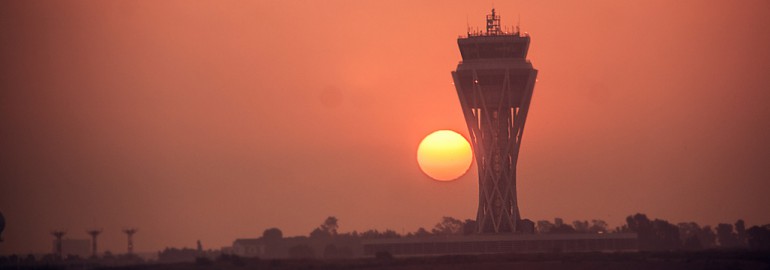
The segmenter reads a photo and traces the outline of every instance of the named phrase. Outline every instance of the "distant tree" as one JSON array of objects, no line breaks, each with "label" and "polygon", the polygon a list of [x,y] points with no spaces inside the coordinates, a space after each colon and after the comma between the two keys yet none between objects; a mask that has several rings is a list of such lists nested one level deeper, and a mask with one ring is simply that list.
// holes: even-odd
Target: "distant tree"
[{"label": "distant tree", "polygon": [[581,233],[588,233],[589,231],[589,222],[584,220],[585,221],[576,220],[574,221],[573,222],[573,227],[576,232]]},{"label": "distant tree", "polygon": [[591,224],[588,230],[591,233],[606,233],[608,230],[608,225],[605,221],[596,219],[592,220],[591,219]]},{"label": "distant tree", "polygon": [[770,224],[762,226],[754,226],[750,228],[746,231],[747,240],[749,248],[755,250],[766,251],[770,251]]},{"label": "distant tree", "polygon": [[380,238],[380,232],[375,229],[369,229],[371,230],[364,231],[364,232],[360,234],[361,238],[368,239]]},{"label": "distant tree", "polygon": [[429,236],[431,233],[426,230],[425,228],[421,227],[414,233],[414,236],[418,237],[422,237]]},{"label": "distant tree", "polygon": [[700,240],[701,244],[704,249],[712,248],[716,246],[716,235],[714,231],[711,227],[707,225],[702,227],[700,233],[698,233],[698,239]]},{"label": "distant tree", "polygon": [[571,225],[563,223],[563,219],[557,217],[557,218],[554,219],[554,227],[551,229],[550,233],[561,233],[559,234],[568,233],[575,233],[575,229]]},{"label": "distant tree", "polygon": [[158,260],[162,262],[191,262],[195,261],[196,257],[197,257],[198,253],[195,249],[187,248],[180,249],[174,248],[167,248],[158,253]]},{"label": "distant tree", "polygon": [[361,238],[368,239],[389,238],[400,238],[401,236],[396,232],[392,230],[388,229],[380,233],[378,230],[369,230],[364,232],[360,234]]},{"label": "distant tree", "polygon": [[614,233],[626,233],[633,232],[628,226],[627,224],[623,224],[625,225],[617,226],[611,231]]},{"label": "distant tree", "polygon": [[558,217],[554,218],[554,223],[555,227],[560,227],[564,225],[563,219]]},{"label": "distant tree", "polygon": [[539,220],[541,221],[537,221],[537,223],[536,228],[538,233],[550,233],[555,227],[555,225],[549,221],[547,220]]},{"label": "distant tree", "polygon": [[532,221],[528,219],[523,219],[518,221],[517,228],[518,232],[523,233],[530,234],[534,234],[535,232],[535,223]]},{"label": "distant tree", "polygon": [[685,222],[677,224],[679,231],[680,238],[683,242],[683,247],[688,250],[698,250],[703,248],[699,235],[702,230],[698,224],[694,222]]},{"label": "distant tree", "polygon": [[658,250],[675,250],[681,248],[681,241],[679,235],[679,228],[665,220],[655,219],[652,224],[653,228],[654,238],[656,242],[655,249]]},{"label": "distant tree", "polygon": [[463,234],[466,235],[470,235],[475,233],[477,228],[477,222],[474,220],[470,219],[466,219],[463,224]]},{"label": "distant tree", "polygon": [[681,243],[679,235],[679,227],[672,224],[664,220],[656,219],[654,221],[650,221],[645,214],[638,213],[626,218],[628,230],[638,233],[639,245],[639,250],[675,250],[681,248]]},{"label": "distant tree", "polygon": [[684,239],[683,248],[687,250],[699,250],[703,248],[703,246],[700,241],[700,240],[697,236],[693,235],[686,238],[682,238]]},{"label": "distant tree", "polygon": [[396,231],[388,229],[385,230],[385,231],[381,233],[379,237],[382,238],[397,238],[401,237]]},{"label": "distant tree", "polygon": [[432,233],[438,235],[458,235],[463,233],[464,223],[457,219],[450,217],[443,217],[441,222],[440,222],[432,229]]},{"label": "distant tree", "polygon": [[725,248],[734,248],[738,246],[737,235],[734,233],[732,224],[719,223],[716,228],[717,238],[719,242],[720,247]]},{"label": "distant tree", "polygon": [[632,232],[636,232],[638,234],[639,250],[653,250],[654,245],[654,241],[651,222],[646,215],[639,213],[626,217],[626,224],[628,231]]},{"label": "distant tree", "polygon": [[315,238],[319,237],[323,237],[336,236],[338,228],[338,219],[333,216],[329,216],[319,227],[315,229],[310,233],[310,237]]},{"label": "distant tree", "polygon": [[333,216],[329,216],[324,222],[321,226],[322,230],[323,230],[327,232],[331,235],[337,235],[338,225],[338,220],[337,218]]},{"label": "distant tree", "polygon": [[736,241],[737,246],[742,247],[746,247],[747,245],[746,233],[745,222],[741,219],[740,219],[736,221],[735,226],[736,237],[737,243]]},{"label": "distant tree", "polygon": [[651,222],[647,217],[647,216],[643,214],[637,213],[637,214],[630,216],[626,217],[627,226],[630,231],[639,233],[651,229]]}]

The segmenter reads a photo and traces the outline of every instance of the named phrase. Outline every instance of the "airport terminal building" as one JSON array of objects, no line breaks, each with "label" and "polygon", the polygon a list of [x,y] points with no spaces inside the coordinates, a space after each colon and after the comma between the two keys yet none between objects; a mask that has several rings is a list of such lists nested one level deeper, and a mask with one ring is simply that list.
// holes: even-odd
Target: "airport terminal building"
[{"label": "airport terminal building", "polygon": [[377,239],[363,240],[363,255],[372,256],[380,252],[385,252],[398,256],[414,256],[464,254],[517,253],[573,252],[599,252],[638,251],[637,233],[616,233],[594,234],[575,233],[573,234],[504,234],[496,235],[482,234],[478,235],[413,238]]},{"label": "airport terminal building", "polygon": [[[569,234],[486,234],[433,236],[417,237],[379,238],[324,237],[320,238],[299,237],[285,238],[275,241],[265,241],[261,239],[239,239],[234,242],[232,250],[233,254],[246,257],[275,258],[341,258],[370,257],[375,256],[379,253],[387,253],[391,255],[400,257],[417,256],[433,256],[467,254],[524,253],[579,252],[630,252],[638,250],[638,238],[636,233],[573,233]],[[295,251],[301,250],[302,254]]]}]

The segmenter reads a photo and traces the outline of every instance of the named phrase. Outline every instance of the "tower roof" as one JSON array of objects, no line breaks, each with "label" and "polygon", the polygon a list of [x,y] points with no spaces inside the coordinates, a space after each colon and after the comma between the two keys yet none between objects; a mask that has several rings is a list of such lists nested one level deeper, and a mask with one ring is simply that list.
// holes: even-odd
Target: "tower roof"
[{"label": "tower roof", "polygon": [[486,15],[486,29],[482,32],[481,30],[475,29],[475,30],[468,26],[467,33],[467,38],[475,37],[488,36],[525,36],[527,34],[521,35],[519,30],[519,26],[511,27],[507,29],[501,25],[501,16],[492,7],[491,13]]},{"label": "tower roof", "polygon": [[527,34],[520,34],[518,26],[511,27],[509,31],[501,27],[500,16],[493,8],[490,14],[486,15],[486,31],[473,31],[469,28],[466,36],[458,38],[458,44],[462,55],[463,61],[489,59],[525,59],[529,48],[530,39]]}]

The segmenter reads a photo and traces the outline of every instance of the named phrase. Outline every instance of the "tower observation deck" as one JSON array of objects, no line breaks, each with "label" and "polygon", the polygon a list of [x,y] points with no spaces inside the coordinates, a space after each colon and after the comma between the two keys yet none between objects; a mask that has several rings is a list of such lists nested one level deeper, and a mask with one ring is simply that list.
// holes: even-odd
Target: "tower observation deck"
[{"label": "tower observation deck", "polygon": [[477,233],[513,233],[522,231],[521,219],[518,207],[516,188],[516,166],[526,119],[535,82],[537,71],[526,58],[531,37],[520,33],[518,27],[509,32],[501,30],[499,14],[498,16],[493,8],[491,14],[486,16],[486,32],[468,31],[467,36],[457,38],[462,60],[452,75],[469,131],[478,169],[479,181],[479,200],[477,216]]}]

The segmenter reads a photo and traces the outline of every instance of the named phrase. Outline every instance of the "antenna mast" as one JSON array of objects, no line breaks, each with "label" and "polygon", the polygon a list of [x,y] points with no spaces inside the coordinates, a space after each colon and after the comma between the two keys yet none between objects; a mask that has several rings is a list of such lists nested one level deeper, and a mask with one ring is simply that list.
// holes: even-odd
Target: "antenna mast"
[{"label": "antenna mast", "polygon": [[129,256],[132,255],[133,255],[133,236],[137,231],[137,229],[133,228],[127,228],[129,229],[124,229],[123,231],[127,236],[127,242],[128,240],[127,247],[127,252]]},{"label": "antenna mast", "polygon": [[500,16],[495,14],[495,9],[493,8],[492,7],[491,14],[487,15],[486,18],[486,34],[489,35],[497,35],[502,34],[502,32],[500,26]]},{"label": "antenna mast", "polygon": [[91,236],[92,240],[92,256],[93,258],[97,258],[98,251],[97,250],[97,239],[98,235],[103,231],[100,229],[93,229],[85,231]]},{"label": "antenna mast", "polygon": [[50,233],[56,238],[55,243],[55,251],[57,259],[62,259],[62,239],[66,232],[61,230],[55,230]]}]

